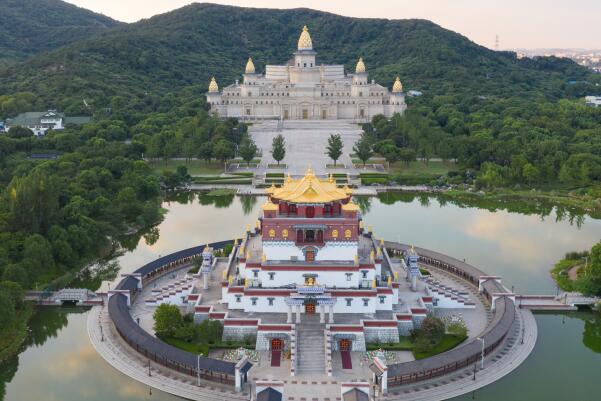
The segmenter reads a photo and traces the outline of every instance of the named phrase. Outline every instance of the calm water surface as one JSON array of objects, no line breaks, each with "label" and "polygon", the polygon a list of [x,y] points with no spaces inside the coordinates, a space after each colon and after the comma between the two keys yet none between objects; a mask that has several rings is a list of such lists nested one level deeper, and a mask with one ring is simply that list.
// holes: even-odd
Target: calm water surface
[{"label": "calm water surface", "polygon": [[[376,236],[429,248],[466,260],[488,272],[503,276],[505,284],[522,293],[555,293],[556,288],[548,273],[553,263],[567,251],[585,249],[601,239],[601,221],[554,210],[548,207],[527,208],[514,205],[501,205],[513,211],[499,209],[497,205],[474,205],[456,204],[433,198],[407,196],[360,199],[366,225],[372,225]],[[87,337],[86,326],[87,311],[82,309],[48,308],[39,311],[32,323],[32,334],[26,349],[16,358],[0,368],[0,394],[5,401],[37,400],[54,401],[97,401],[180,400],[176,397],[149,388],[119,373],[96,354]],[[601,393],[601,382],[598,378],[601,367],[601,319],[592,313],[580,312],[566,315],[541,314],[536,316],[539,327],[539,340],[532,356],[520,367],[502,380],[457,400],[479,399],[492,401],[521,400],[568,400],[589,401],[598,400]],[[218,200],[202,197],[180,195],[179,199],[163,204],[168,211],[163,223],[140,239],[134,238],[125,254],[117,259],[123,272],[128,272],[157,257],[184,248],[209,242],[241,236],[246,224],[254,224],[264,199],[226,197]]]}]

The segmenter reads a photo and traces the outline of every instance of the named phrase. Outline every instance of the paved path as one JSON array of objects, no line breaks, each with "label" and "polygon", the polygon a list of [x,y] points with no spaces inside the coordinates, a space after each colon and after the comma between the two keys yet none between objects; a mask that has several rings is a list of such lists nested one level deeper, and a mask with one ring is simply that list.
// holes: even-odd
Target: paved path
[{"label": "paved path", "polygon": [[[538,334],[535,318],[530,311],[516,308],[517,318],[511,333],[497,351],[485,358],[484,369],[480,371],[480,362],[477,367],[476,381],[473,380],[473,365],[454,374],[432,380],[404,386],[390,388],[390,394],[384,399],[389,400],[418,401],[440,401],[472,392],[500,379],[518,367],[528,356],[534,348]],[[523,335],[524,341],[522,345],[522,327],[524,328]]]},{"label": "paved path", "polygon": [[[359,125],[344,121],[303,121],[289,120],[284,122],[283,130],[277,131],[274,127],[275,122],[269,121],[256,124],[250,127],[249,131],[257,145],[262,151],[261,163],[256,172],[260,175],[272,169],[267,169],[267,164],[275,164],[270,152],[273,138],[279,134],[284,136],[286,143],[286,156],[282,162],[287,165],[286,172],[296,176],[303,176],[310,164],[314,170],[316,175],[324,176],[330,173],[341,172],[355,173],[355,169],[352,164],[350,156],[354,144],[359,138],[362,131]],[[338,163],[347,167],[339,169],[326,169],[326,165],[332,162],[326,154],[327,139],[332,134],[340,134],[344,145],[343,153]]]},{"label": "paved path", "polygon": [[148,375],[148,361],[128,346],[114,330],[109,318],[107,307],[96,306],[92,308],[88,316],[87,326],[88,334],[92,344],[98,353],[110,364],[122,373],[136,380],[159,390],[192,400],[204,401],[249,400],[248,384],[244,393],[233,393],[233,386],[222,385],[218,383],[201,380],[201,387],[197,386],[196,380],[192,377],[180,374],[151,362],[151,376]]}]

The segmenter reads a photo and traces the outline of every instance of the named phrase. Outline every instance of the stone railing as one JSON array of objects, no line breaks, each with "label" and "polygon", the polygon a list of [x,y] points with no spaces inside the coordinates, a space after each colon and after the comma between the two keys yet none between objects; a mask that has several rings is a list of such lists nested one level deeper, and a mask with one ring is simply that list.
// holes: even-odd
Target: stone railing
[{"label": "stone railing", "polygon": [[[482,342],[475,338],[447,352],[421,360],[395,364],[388,366],[388,385],[391,386],[412,383],[437,377],[463,368],[476,362],[481,358]],[[485,347],[484,351],[485,355],[494,351],[502,342],[510,331],[515,319],[515,306],[513,300],[507,296],[496,302],[496,307],[493,312],[493,318],[485,330],[479,337],[484,341]],[[421,263],[446,271],[478,287],[480,277],[485,275],[482,271],[466,263],[439,253],[420,248],[416,248]],[[482,292],[489,302],[492,301],[492,293],[505,293],[505,288],[495,280],[490,280],[482,284]],[[392,242],[386,242],[386,247],[393,253],[399,254],[409,248],[409,246]]]},{"label": "stone railing", "polygon": [[[109,315],[118,333],[130,346],[142,355],[159,364],[194,377],[230,384],[234,385],[237,372],[235,363],[198,356],[165,343],[144,330],[134,321],[129,311],[127,296],[117,293],[110,297],[108,304]],[[190,248],[167,255],[149,263],[136,270],[133,275],[126,276],[119,282],[115,289],[119,291],[128,291],[133,298],[138,292],[138,277],[142,280],[142,284],[146,284],[192,261],[194,257],[201,255],[204,246]],[[210,244],[214,249],[220,249],[234,241],[223,241]]]},{"label": "stone railing", "polygon": [[297,334],[296,325],[292,325],[293,327],[291,334],[290,349],[290,374],[291,376],[295,376],[296,374],[298,362],[296,342],[297,340]]},{"label": "stone railing", "polygon": [[324,355],[325,359],[325,367],[326,373],[330,378],[333,374],[332,351],[332,343],[331,332],[328,330],[324,330],[324,343],[325,351]]}]

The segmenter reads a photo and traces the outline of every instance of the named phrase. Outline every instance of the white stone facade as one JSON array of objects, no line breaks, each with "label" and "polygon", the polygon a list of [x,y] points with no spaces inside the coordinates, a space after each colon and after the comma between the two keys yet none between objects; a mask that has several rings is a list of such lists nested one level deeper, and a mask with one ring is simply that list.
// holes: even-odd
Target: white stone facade
[{"label": "white stone facade", "polygon": [[376,115],[382,114],[389,118],[396,113],[403,113],[406,108],[405,95],[399,82],[392,91],[373,80],[369,81],[362,58],[358,63],[354,74],[346,74],[343,65],[318,65],[316,61],[316,53],[310,45],[300,43],[309,33],[305,30],[301,35],[299,46],[292,59],[285,65],[266,65],[265,74],[256,73],[251,58],[247,64],[243,80],[227,86],[220,93],[216,84],[210,86],[207,101],[211,107],[211,111],[222,117],[233,117],[250,120],[271,119],[312,119],[341,119],[359,121],[368,121]]}]

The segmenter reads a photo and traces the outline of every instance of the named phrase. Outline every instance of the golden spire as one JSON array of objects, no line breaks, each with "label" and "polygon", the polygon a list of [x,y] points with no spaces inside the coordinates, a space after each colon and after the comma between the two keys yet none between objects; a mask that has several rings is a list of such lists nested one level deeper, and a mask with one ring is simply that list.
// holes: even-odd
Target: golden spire
[{"label": "golden spire", "polygon": [[311,50],[313,49],[312,40],[307,27],[305,24],[302,31],[298,41],[298,50]]},{"label": "golden spire", "polygon": [[213,92],[212,93],[220,91],[216,81],[214,77],[212,77],[209,86],[209,92]]},{"label": "golden spire", "polygon": [[397,76],[395,81],[393,85],[392,92],[395,93],[403,92],[403,87],[399,76]]},{"label": "golden spire", "polygon": [[356,64],[356,68],[355,72],[358,73],[364,73],[366,72],[366,68],[363,60],[361,56]]},{"label": "golden spire", "polygon": [[251,57],[249,57],[245,68],[245,73],[248,74],[254,74],[255,72],[255,67]]}]

